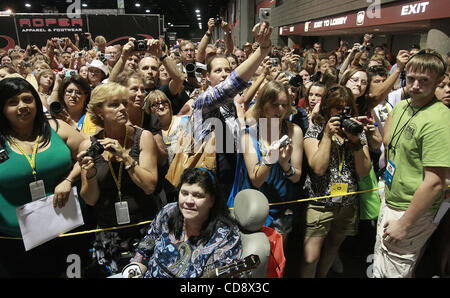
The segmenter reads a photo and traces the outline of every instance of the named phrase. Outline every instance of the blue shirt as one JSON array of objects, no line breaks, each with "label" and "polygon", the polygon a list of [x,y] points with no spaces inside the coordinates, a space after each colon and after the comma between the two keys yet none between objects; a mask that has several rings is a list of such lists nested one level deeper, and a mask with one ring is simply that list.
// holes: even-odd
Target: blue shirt
[{"label": "blue shirt", "polygon": [[[199,95],[192,106],[193,112],[192,112],[194,120],[194,138],[195,142],[201,141],[208,135],[211,130],[211,122],[204,123],[204,115],[208,114],[208,110],[214,110],[218,108],[217,104],[225,103],[230,100],[233,101],[236,95],[247,88],[248,84],[240,78],[235,70],[222,82],[214,87],[210,86],[206,91]],[[237,114],[232,115],[223,115],[226,120],[225,123],[228,129],[235,133],[239,134],[240,125],[237,120]],[[222,115],[225,114],[221,111]]]}]

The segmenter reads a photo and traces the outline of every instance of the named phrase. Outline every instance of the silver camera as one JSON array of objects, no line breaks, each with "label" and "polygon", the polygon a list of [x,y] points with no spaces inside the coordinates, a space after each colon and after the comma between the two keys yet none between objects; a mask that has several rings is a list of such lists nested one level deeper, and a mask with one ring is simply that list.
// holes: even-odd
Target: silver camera
[{"label": "silver camera", "polygon": [[259,19],[261,23],[265,21],[268,22],[270,21],[271,9],[272,8],[260,8],[259,13]]}]

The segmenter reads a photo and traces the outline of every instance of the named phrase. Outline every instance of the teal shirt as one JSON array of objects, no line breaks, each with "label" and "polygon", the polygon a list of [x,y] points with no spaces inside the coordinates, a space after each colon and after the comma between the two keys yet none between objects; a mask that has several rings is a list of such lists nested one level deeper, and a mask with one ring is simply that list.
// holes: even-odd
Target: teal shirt
[{"label": "teal shirt", "polygon": [[[6,149],[9,155],[8,160],[0,164],[0,233],[20,238],[21,234],[16,214],[16,208],[32,201],[29,186],[34,180],[31,167],[26,157],[13,151],[7,142]],[[36,165],[37,179],[44,181],[47,196],[53,194],[55,188],[73,168],[70,150],[56,132],[52,129],[50,146],[45,150],[36,154]]]}]

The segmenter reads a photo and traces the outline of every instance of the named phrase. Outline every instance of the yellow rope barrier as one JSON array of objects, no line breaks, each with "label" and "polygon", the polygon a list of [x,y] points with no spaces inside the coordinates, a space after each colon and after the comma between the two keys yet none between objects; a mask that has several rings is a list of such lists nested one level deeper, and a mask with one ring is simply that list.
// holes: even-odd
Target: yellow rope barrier
[{"label": "yellow rope barrier", "polygon": [[[61,234],[57,237],[63,237],[76,236],[86,234],[94,233],[104,231],[115,230],[127,228],[142,225],[152,223],[152,219],[148,221],[144,221],[139,223],[120,226],[90,230],[78,232]],[[377,190],[383,187],[379,187],[373,189],[361,191],[352,192],[344,194],[325,196],[305,199],[295,200],[286,202],[274,203],[270,203],[269,206],[272,206],[286,204],[296,203],[313,200],[321,199],[338,196],[347,196]],[[18,237],[0,236],[0,239],[15,240],[22,240],[22,238]],[[229,208],[232,209],[234,208]]]},{"label": "yellow rope barrier", "polygon": [[[131,227],[147,224],[151,223],[153,221],[152,220],[144,221],[139,223],[120,226],[107,228],[97,229],[79,232],[61,234],[57,237],[64,237],[75,236],[84,234],[88,234],[98,232],[112,230],[116,230]],[[384,188],[382,187],[379,187],[368,190],[351,192],[344,194],[333,195],[317,197],[304,199],[275,203],[270,203],[269,206],[274,206],[278,205],[287,204],[298,203],[308,201],[322,199],[339,196],[347,196],[355,194],[365,193],[366,192],[374,191]],[[19,237],[14,237],[0,236],[0,239],[15,240],[23,240]],[[450,184],[446,187],[450,188]],[[234,208],[229,208],[232,209]]]}]

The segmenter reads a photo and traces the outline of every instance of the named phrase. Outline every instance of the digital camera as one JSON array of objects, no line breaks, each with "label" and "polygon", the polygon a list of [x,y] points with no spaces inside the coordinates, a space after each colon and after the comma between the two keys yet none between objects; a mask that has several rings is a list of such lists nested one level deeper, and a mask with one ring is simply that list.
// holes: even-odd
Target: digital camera
[{"label": "digital camera", "polygon": [[9,157],[8,153],[5,149],[1,147],[1,144],[0,146],[0,163],[2,163],[7,160],[9,159]]},{"label": "digital camera", "polygon": [[104,148],[98,141],[94,141],[88,149],[86,155],[91,157],[94,159],[99,156],[104,152]]},{"label": "digital camera", "polygon": [[66,70],[65,73],[65,77],[68,78],[72,77],[73,76],[78,75],[78,71],[77,70],[73,70],[69,69],[70,70]]},{"label": "digital camera", "polygon": [[269,22],[270,16],[271,8],[260,8],[259,13],[259,18],[261,23],[265,21],[268,22]]},{"label": "digital camera", "polygon": [[345,129],[348,132],[354,135],[359,135],[363,130],[363,126],[360,125],[354,121],[349,118],[351,118],[350,111],[350,107],[346,106],[341,114],[335,115],[340,118],[339,119],[340,123],[340,127]]},{"label": "digital camera", "polygon": [[222,18],[218,15],[214,18],[215,27],[221,27],[222,22]]},{"label": "digital camera", "polygon": [[146,51],[147,49],[147,44],[145,40],[135,40],[134,43],[134,49],[137,51]]}]

